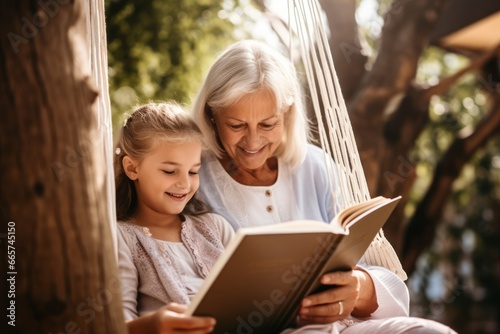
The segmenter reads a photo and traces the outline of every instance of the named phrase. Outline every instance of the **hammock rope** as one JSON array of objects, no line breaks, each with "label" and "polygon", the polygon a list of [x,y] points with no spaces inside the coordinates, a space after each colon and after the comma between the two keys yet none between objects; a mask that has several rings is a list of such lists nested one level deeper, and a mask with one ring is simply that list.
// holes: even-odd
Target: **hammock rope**
[{"label": "hammock rope", "polygon": [[[353,131],[332,58],[321,14],[320,6],[318,0],[289,0],[289,22],[290,36],[296,35],[301,52],[301,57],[306,75],[315,114],[318,124],[319,141],[324,153],[328,176],[329,186],[334,194],[336,211],[371,199]],[[392,271],[402,279],[406,280],[407,276],[403,269],[396,253],[381,229],[364,255],[362,261],[369,265],[375,265],[384,267]],[[320,113],[323,107],[324,114]]]}]

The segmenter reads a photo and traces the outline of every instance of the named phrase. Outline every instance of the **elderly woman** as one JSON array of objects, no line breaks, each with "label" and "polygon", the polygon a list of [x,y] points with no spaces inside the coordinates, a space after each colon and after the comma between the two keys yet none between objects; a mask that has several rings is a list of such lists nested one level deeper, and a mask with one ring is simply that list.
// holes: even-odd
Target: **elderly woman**
[{"label": "elderly woman", "polygon": [[[234,44],[221,53],[212,66],[197,96],[193,107],[195,118],[205,137],[208,149],[205,153],[201,170],[199,195],[215,212],[225,217],[235,228],[277,223],[299,219],[309,219],[330,222],[335,215],[334,197],[328,186],[326,170],[322,150],[308,143],[309,129],[302,101],[300,85],[293,64],[278,52],[258,42],[246,40]],[[405,284],[397,275],[384,268],[360,263],[354,270],[347,272],[334,272],[323,276],[321,282],[332,286],[329,290],[306,297],[299,312],[299,328],[285,331],[316,333],[346,333],[366,331],[372,333],[454,333],[447,327],[435,322],[409,317],[409,294]]]}]

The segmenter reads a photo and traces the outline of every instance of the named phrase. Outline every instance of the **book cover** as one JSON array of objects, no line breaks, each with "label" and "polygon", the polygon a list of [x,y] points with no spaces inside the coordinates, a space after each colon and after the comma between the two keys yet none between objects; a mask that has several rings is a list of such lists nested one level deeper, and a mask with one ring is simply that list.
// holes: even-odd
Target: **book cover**
[{"label": "book cover", "polygon": [[214,333],[230,334],[251,333],[278,333],[291,325],[294,321],[302,299],[307,295],[320,290],[319,278],[322,274],[337,270],[349,270],[355,266],[401,198],[389,199],[378,197],[365,202],[355,205],[340,212],[329,225],[323,222],[303,220],[252,228],[243,228],[238,231],[191,302],[186,313],[190,315],[211,316],[218,320]]}]

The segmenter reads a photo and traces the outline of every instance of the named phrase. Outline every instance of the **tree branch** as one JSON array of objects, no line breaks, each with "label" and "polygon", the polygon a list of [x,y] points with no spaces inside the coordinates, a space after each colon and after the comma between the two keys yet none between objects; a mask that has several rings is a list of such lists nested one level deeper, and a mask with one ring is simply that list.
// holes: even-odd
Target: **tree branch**
[{"label": "tree branch", "polygon": [[424,90],[425,92],[424,98],[430,99],[433,95],[439,95],[445,92],[460,78],[465,74],[471,71],[476,70],[482,68],[485,64],[499,53],[500,49],[500,44],[494,48],[478,57],[474,60],[467,66],[448,77],[443,79],[437,84],[429,87]]},{"label": "tree branch", "polygon": [[[500,91],[493,94],[494,102],[488,114],[476,128],[474,132],[467,136],[462,136],[455,140],[437,165],[435,170],[433,179],[429,188],[421,202],[419,204],[413,216],[407,226],[402,257],[403,266],[407,273],[411,274],[415,269],[416,262],[423,250],[429,247],[434,239],[436,229],[438,222],[450,193],[454,181],[458,176],[464,166],[478,149],[485,145],[490,138],[499,133],[500,129]],[[421,237],[416,238],[417,235]]]},{"label": "tree branch", "polygon": [[409,152],[425,127],[429,118],[429,108],[430,100],[433,95],[441,94],[448,90],[457,80],[470,71],[479,69],[497,53],[500,48],[497,47],[474,60],[467,66],[448,77],[443,79],[437,84],[425,89],[411,85],[397,109],[388,119],[384,127],[384,136],[386,143],[383,152],[383,157],[380,161],[380,168],[381,174],[379,178],[376,194],[390,197],[401,195],[403,200],[385,225],[384,230],[388,239],[393,245],[397,252],[401,253],[404,236],[404,225],[400,223],[404,218],[404,209],[407,197],[416,177],[415,172],[415,163],[409,160]]},{"label": "tree branch", "polygon": [[289,49],[290,47],[289,42],[290,44],[290,34],[288,24],[285,22],[277,15],[270,10],[269,9],[263,0],[255,0],[253,1],[258,8],[267,18],[272,28],[275,32],[279,38],[282,43]]},{"label": "tree branch", "polygon": [[367,60],[362,47],[360,40],[358,28],[355,18],[356,4],[354,0],[321,0],[320,3],[327,17],[330,34],[329,39],[330,48],[335,65],[336,71],[345,100],[351,99],[354,95],[363,77],[366,73],[365,67]]},{"label": "tree branch", "polygon": [[363,164],[370,191],[375,194],[381,170],[379,160],[383,156],[384,142],[380,139],[378,143],[374,144],[375,138],[382,138],[381,134],[384,128],[384,118],[388,117],[398,106],[403,96],[414,79],[419,59],[423,50],[427,45],[431,34],[447,0],[423,0],[400,3],[396,0],[385,17],[386,21],[383,30],[380,50],[371,72],[366,75],[358,92],[348,104],[348,108],[355,133],[358,147]]}]

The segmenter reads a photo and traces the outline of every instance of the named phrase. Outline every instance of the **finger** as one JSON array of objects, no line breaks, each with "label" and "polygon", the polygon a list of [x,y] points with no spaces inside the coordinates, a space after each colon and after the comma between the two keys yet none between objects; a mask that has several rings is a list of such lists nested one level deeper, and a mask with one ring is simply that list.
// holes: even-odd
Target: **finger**
[{"label": "finger", "polygon": [[338,302],[338,303],[320,306],[302,310],[300,310],[304,312],[299,314],[300,321],[301,325],[309,323],[321,324],[330,323],[340,320],[345,319],[348,315],[350,313],[345,311],[344,304],[343,302]]},{"label": "finger", "polygon": [[340,316],[345,313],[346,309],[346,301],[342,302],[338,302],[326,304],[303,308],[300,309],[299,314],[300,316],[315,317],[336,317]]},{"label": "finger", "polygon": [[339,293],[340,288],[331,288],[327,290],[319,293],[310,295],[303,299],[302,304],[302,308],[309,308],[315,306],[337,302],[337,301],[342,299]]},{"label": "finger", "polygon": [[214,327],[216,322],[214,318],[208,317],[172,317],[169,319],[172,328],[187,330],[205,329],[207,328]]},{"label": "finger", "polygon": [[186,311],[187,307],[187,305],[180,304],[176,303],[170,303],[165,306],[165,308],[168,310],[173,311],[179,313],[183,313]]},{"label": "finger", "polygon": [[162,328],[162,332],[168,333],[175,332],[198,331],[205,333],[211,332],[216,322],[214,318],[208,317],[200,317],[186,316],[185,314],[176,312],[170,309],[180,309],[175,306],[169,305],[160,313],[160,317],[159,321],[160,325],[159,327]]},{"label": "finger", "polygon": [[353,272],[354,271],[335,271],[337,272],[333,272],[325,274],[321,277],[320,281],[322,284],[331,285],[343,285],[350,284],[348,283],[352,280]]}]

